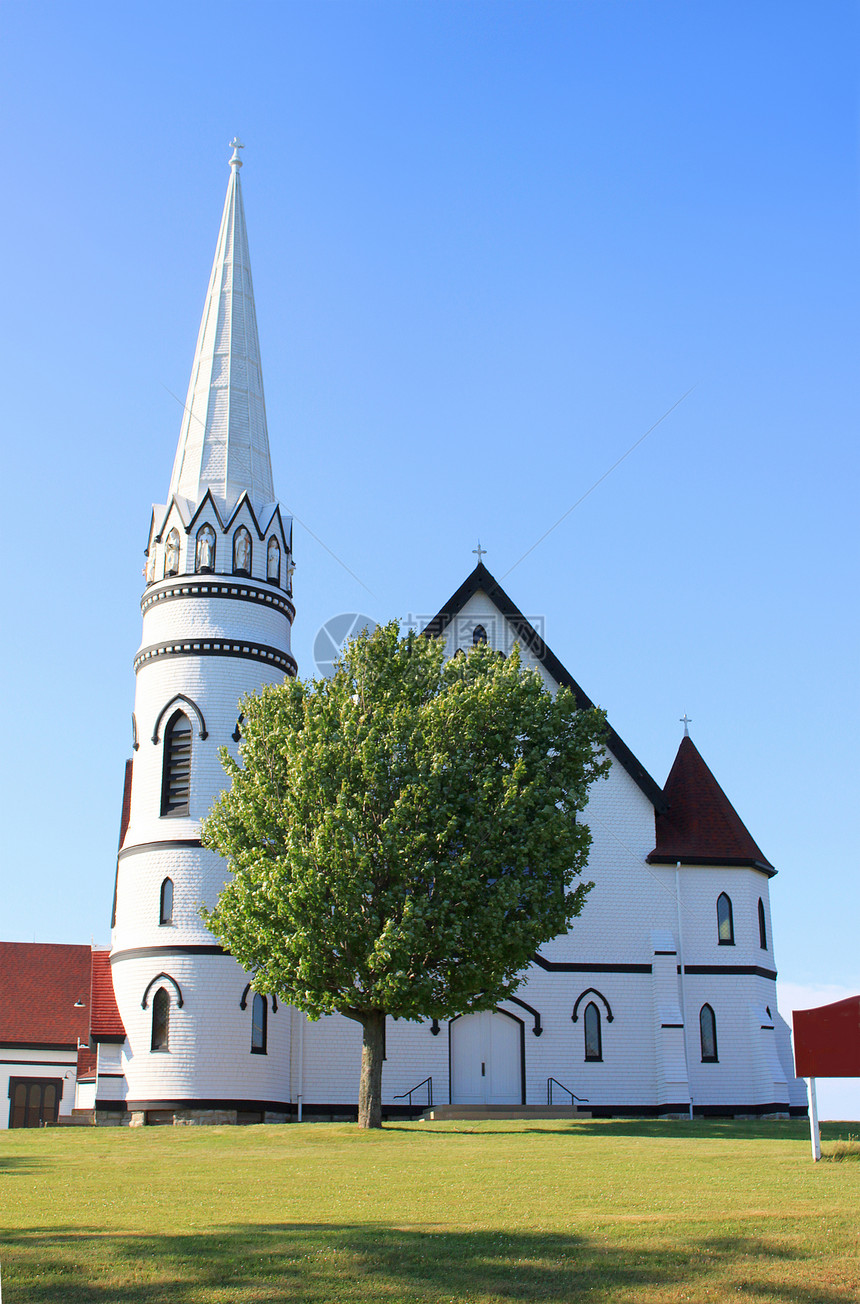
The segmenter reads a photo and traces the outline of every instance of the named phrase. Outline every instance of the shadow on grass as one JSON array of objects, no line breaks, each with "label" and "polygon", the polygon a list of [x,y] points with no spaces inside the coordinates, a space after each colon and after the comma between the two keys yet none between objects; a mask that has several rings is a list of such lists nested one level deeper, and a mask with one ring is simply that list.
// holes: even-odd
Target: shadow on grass
[{"label": "shadow on grass", "polygon": [[[548,1123],[538,1126],[524,1122],[513,1126],[508,1122],[488,1120],[477,1123],[467,1121],[447,1121],[407,1124],[386,1123],[383,1131],[416,1131],[428,1135],[483,1135],[489,1138],[499,1134],[542,1135],[551,1136],[566,1135],[574,1139],[588,1136],[638,1138],[690,1138],[735,1140],[779,1140],[808,1138],[808,1120],[774,1120],[770,1121],[696,1118],[692,1120],[617,1119],[577,1120]],[[821,1123],[822,1138],[837,1139],[839,1125]]]},{"label": "shadow on grass", "polygon": [[[228,1225],[202,1234],[105,1234],[96,1229],[64,1228],[17,1233],[4,1238],[4,1282],[16,1304],[85,1304],[177,1304],[299,1301],[303,1304],[360,1304],[396,1300],[400,1304],[494,1300],[567,1304],[571,1301],[634,1300],[652,1286],[666,1290],[674,1285],[718,1299],[720,1291],[742,1290],[746,1299],[778,1300],[790,1304],[845,1304],[846,1296],[815,1284],[817,1265],[800,1254],[763,1238],[735,1236],[713,1237],[685,1245],[612,1243],[608,1237],[550,1233],[435,1230],[430,1226],[284,1224]],[[788,1260],[797,1263],[811,1284],[785,1284]]]}]

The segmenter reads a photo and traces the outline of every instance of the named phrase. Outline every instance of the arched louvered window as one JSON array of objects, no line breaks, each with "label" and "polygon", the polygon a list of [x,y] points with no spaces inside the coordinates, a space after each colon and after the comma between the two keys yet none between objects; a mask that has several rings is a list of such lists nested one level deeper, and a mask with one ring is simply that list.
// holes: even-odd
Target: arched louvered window
[{"label": "arched louvered window", "polygon": [[152,1003],[152,1022],[151,1051],[169,1051],[169,1020],[170,1002],[168,992],[161,986],[155,994]]},{"label": "arched louvered window", "polygon": [[281,553],[280,546],[276,538],[273,536],[268,540],[267,551],[267,568],[266,572],[268,581],[277,585],[280,585],[280,569]]},{"label": "arched louvered window", "polygon": [[765,909],[762,899],[758,899],[758,919],[760,943],[761,949],[767,950],[767,935]]},{"label": "arched louvered window", "polygon": [[177,711],[171,718],[165,731],[163,749],[163,770],[161,815],[187,815],[189,810],[192,736],[191,725],[188,719],[181,711]]},{"label": "arched louvered window", "polygon": [[216,540],[215,532],[211,525],[205,523],[197,533],[196,539],[195,562],[195,570],[199,573],[206,573],[214,571]]},{"label": "arched louvered window", "polygon": [[718,1062],[716,1024],[714,1012],[711,1006],[706,1003],[700,1010],[700,1033],[701,1055],[702,1062]]},{"label": "arched louvered window", "polygon": [[590,1002],[586,1007],[584,1014],[585,1061],[602,1061],[602,1056],[601,1018],[599,1009],[594,1002]]},{"label": "arched louvered window", "polygon": [[180,544],[178,530],[174,527],[168,534],[165,542],[164,565],[164,574],[166,578],[178,574],[179,566]]},{"label": "arched louvered window", "polygon": [[485,628],[480,624],[475,626],[472,636],[473,645],[487,644],[487,634]]},{"label": "arched louvered window", "polygon": [[243,526],[237,529],[233,538],[233,572],[239,574],[250,575],[252,570],[252,545],[251,536],[248,530]]},{"label": "arched louvered window", "polygon": [[260,1054],[266,1054],[267,1032],[267,1003],[265,997],[255,992],[252,1003],[252,1020],[251,1053]]},{"label": "arched louvered window", "polygon": [[173,908],[174,886],[172,879],[168,876],[162,883],[160,893],[160,914],[159,921],[160,925],[167,925],[172,924],[173,914]]},{"label": "arched louvered window", "polygon": [[733,917],[731,900],[726,893],[721,893],[718,898],[717,903],[718,937],[719,945],[734,945]]}]

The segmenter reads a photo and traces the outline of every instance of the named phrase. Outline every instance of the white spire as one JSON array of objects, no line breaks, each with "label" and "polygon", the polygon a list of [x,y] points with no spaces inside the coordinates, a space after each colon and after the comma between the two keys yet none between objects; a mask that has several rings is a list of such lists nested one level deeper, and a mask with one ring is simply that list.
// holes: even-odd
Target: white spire
[{"label": "white spire", "polygon": [[169,493],[197,504],[209,488],[221,512],[229,513],[245,489],[256,506],[273,503],[274,497],[259,347],[247,237],[239,174],[241,143],[233,138],[230,177],[211,276],[201,322]]}]

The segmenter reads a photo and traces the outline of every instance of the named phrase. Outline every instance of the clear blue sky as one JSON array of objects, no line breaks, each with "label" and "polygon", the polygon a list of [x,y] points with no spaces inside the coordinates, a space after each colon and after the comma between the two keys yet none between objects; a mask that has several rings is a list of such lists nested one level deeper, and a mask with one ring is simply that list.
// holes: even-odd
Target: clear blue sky
[{"label": "clear blue sky", "polygon": [[[150,504],[166,495],[187,381],[227,177],[228,139],[239,132],[276,488],[296,517],[296,656],[310,674],[315,631],[337,613],[432,615],[471,569],[479,535],[490,567],[525,613],[545,618],[548,642],[656,779],[665,780],[688,712],[696,744],[777,869],[771,892],[783,1007],[860,990],[857,824],[858,171],[858,8],[853,4],[425,0],[118,5],[7,0],[0,21],[0,103],[4,124],[4,536],[2,658],[5,698],[2,937],[107,943],[124,759],[129,754],[142,567]],[[515,562],[692,385],[694,392],[519,566]]]}]

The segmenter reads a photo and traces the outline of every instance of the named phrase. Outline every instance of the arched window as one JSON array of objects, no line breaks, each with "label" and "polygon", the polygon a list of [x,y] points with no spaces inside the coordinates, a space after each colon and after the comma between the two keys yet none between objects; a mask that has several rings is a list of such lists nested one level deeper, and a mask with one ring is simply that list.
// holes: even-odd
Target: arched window
[{"label": "arched window", "polygon": [[168,992],[161,986],[155,994],[152,1004],[152,1024],[151,1051],[169,1051],[169,1018],[170,1002]]},{"label": "arched window", "polygon": [[174,527],[167,536],[165,543],[164,577],[168,577],[178,574],[179,568],[179,555],[180,547],[178,530]]},{"label": "arched window", "polygon": [[243,526],[236,530],[233,539],[233,572],[239,574],[250,575],[252,570],[252,543],[249,531]]},{"label": "arched window", "polygon": [[173,908],[174,885],[171,877],[166,877],[161,885],[160,898],[160,916],[159,921],[160,925],[167,925],[172,924]]},{"label": "arched window", "polygon": [[252,1020],[251,1053],[260,1054],[266,1054],[267,1030],[267,1001],[260,993],[255,993],[252,1002]]},{"label": "arched window", "polygon": [[717,1051],[717,1040],[715,1016],[712,1007],[706,1003],[700,1010],[700,1033],[701,1055],[702,1062],[717,1062],[718,1058]]},{"label": "arched window", "polygon": [[718,937],[719,945],[734,945],[734,940],[732,906],[730,899],[726,893],[721,893],[718,898],[717,903]]},{"label": "arched window", "polygon": [[280,546],[276,538],[273,536],[268,540],[267,551],[267,580],[272,583],[280,586]]},{"label": "arched window", "polygon": [[195,566],[196,573],[207,573],[214,571],[215,559],[215,551],[216,539],[214,530],[210,524],[204,524],[199,530],[196,537]]},{"label": "arched window", "polygon": [[172,717],[165,731],[163,749],[163,769],[161,815],[188,815],[189,809],[192,734],[190,721],[181,711],[177,711]]},{"label": "arched window", "polygon": [[480,624],[475,626],[472,636],[473,645],[487,644],[487,634],[485,628]]},{"label": "arched window", "polygon": [[767,950],[767,936],[765,910],[762,899],[758,899],[758,919],[760,943],[761,949]]},{"label": "arched window", "polygon": [[595,1002],[590,1002],[586,1007],[584,1015],[585,1061],[602,1061],[601,1019],[599,1010]]}]

